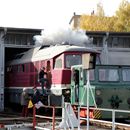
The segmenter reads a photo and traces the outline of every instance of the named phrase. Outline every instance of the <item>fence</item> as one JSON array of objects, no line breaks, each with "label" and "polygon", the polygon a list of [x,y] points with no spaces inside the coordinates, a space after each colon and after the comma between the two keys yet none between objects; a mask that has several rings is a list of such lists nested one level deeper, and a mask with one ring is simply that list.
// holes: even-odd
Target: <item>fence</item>
[{"label": "fence", "polygon": [[[63,107],[57,106],[49,106],[43,105],[39,107],[42,108],[48,108],[52,109],[52,116],[49,116],[37,115],[36,110],[37,109],[35,104],[33,107],[33,129],[35,130],[36,129],[40,129],[45,130],[43,129],[47,130],[55,130],[55,123],[56,119],[60,120],[61,118],[56,117],[55,113],[56,111],[56,109],[60,109]],[[43,128],[43,126],[38,126],[37,122],[37,118],[45,119],[50,120],[52,120],[52,128],[48,129],[50,128],[44,128],[46,127]]]},{"label": "fence", "polygon": [[[111,112],[112,114],[112,119],[111,117],[112,121],[99,120],[90,118],[89,117],[88,115],[86,118],[81,118],[79,112],[80,114],[80,108],[84,108],[85,109],[86,108],[87,110],[87,107],[79,107],[78,110],[78,118],[79,122],[81,119],[84,120],[88,121],[89,119],[89,122],[92,121],[96,121],[97,122],[111,124],[112,126],[112,130],[115,130],[116,126],[118,125],[126,127],[130,127],[130,125],[128,124],[122,123],[118,123],[115,121],[115,117],[116,113],[120,112],[121,113],[130,113],[130,111],[124,110],[110,109],[101,108],[97,108],[89,107],[89,109],[98,110],[102,111]],[[78,130],[80,130],[80,125],[79,123]],[[87,130],[89,130],[89,126],[88,126],[87,126]],[[87,125],[90,125],[89,124],[88,122]]]}]

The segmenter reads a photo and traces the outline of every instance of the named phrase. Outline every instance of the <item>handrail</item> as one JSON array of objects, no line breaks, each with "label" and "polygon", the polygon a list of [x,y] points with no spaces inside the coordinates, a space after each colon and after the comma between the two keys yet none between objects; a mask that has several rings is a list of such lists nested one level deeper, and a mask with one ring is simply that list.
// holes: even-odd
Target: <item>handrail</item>
[{"label": "handrail", "polygon": [[[55,130],[55,120],[58,119],[62,119],[60,118],[56,118],[55,113],[55,109],[57,108],[58,109],[63,107],[59,106],[50,106],[42,105],[41,107],[47,108],[51,108],[53,110],[52,115],[52,117],[48,116],[37,115],[36,112],[36,107],[34,104],[33,109],[33,129],[35,130],[35,128],[39,129],[43,129],[43,127],[37,126],[36,125],[36,120],[37,116],[39,118],[49,119],[52,120],[52,130]],[[48,130],[49,130],[49,129],[48,128]]]},{"label": "handrail", "polygon": [[[108,121],[95,119],[90,118],[89,121],[95,121],[99,122],[108,123],[112,125],[112,130],[115,130],[115,127],[118,125],[123,126],[130,127],[130,125],[128,124],[123,123],[119,123],[115,122],[115,115],[117,112],[122,113],[130,113],[130,111],[126,110],[120,110],[118,109],[119,110],[115,109],[99,108],[89,107],[84,107],[80,106],[78,108],[78,113],[80,113],[80,108],[83,108],[88,109],[89,108],[91,110],[99,110],[103,111],[112,112],[112,119],[111,117],[112,121]],[[87,120],[87,119],[82,117],[82,118],[79,116],[78,115],[79,120],[82,119]],[[79,130],[80,130],[80,126],[79,125]]]},{"label": "handrail", "polygon": [[52,130],[55,130],[55,106],[48,106],[48,107],[43,105],[43,106],[40,107],[52,108],[53,110],[52,117],[45,116],[37,115],[36,114],[36,108],[34,104],[33,109],[33,129],[38,128],[39,129],[43,129],[43,127],[37,126],[36,125],[36,117],[50,119],[52,119],[52,125],[53,123],[52,128]]}]

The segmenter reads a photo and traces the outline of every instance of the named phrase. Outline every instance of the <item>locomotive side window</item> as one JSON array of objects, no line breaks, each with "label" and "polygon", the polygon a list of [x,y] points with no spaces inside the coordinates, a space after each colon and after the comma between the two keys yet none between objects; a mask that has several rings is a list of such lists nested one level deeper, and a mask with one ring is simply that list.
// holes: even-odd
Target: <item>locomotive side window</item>
[{"label": "locomotive side window", "polygon": [[118,70],[116,69],[99,69],[99,81],[119,81],[119,77]]},{"label": "locomotive side window", "polygon": [[123,67],[122,72],[123,81],[130,81],[130,68],[128,69],[129,68],[124,68]]},{"label": "locomotive side window", "polygon": [[81,55],[66,55],[65,60],[65,67],[68,68],[72,68],[70,67],[74,65],[78,65],[82,64],[82,59]]},{"label": "locomotive side window", "polygon": [[55,61],[54,68],[62,68],[62,59],[57,58]]},{"label": "locomotive side window", "polygon": [[[95,76],[94,69],[90,69],[92,70],[89,70],[89,79],[90,81],[94,81],[95,80]],[[84,82],[86,85],[87,81],[87,70],[86,68],[83,72]]]}]

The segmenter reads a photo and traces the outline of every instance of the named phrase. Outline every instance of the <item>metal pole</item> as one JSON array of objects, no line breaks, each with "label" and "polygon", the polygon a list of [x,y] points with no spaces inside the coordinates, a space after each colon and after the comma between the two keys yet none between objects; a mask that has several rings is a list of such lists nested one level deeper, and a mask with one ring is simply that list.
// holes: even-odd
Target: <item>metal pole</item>
[{"label": "metal pole", "polygon": [[78,130],[80,130],[80,104],[78,107]]},{"label": "metal pole", "polygon": [[89,88],[90,84],[89,79],[89,70],[87,70],[87,87],[86,85],[87,89],[87,130],[89,130]]},{"label": "metal pole", "polygon": [[112,130],[115,130],[115,110],[112,110]]},{"label": "metal pole", "polygon": [[35,117],[36,113],[36,108],[34,103],[33,108],[33,130],[35,130],[36,124],[36,115]]},{"label": "metal pole", "polygon": [[55,130],[55,107],[53,107],[53,121],[52,119],[53,123],[53,127],[52,130]]}]

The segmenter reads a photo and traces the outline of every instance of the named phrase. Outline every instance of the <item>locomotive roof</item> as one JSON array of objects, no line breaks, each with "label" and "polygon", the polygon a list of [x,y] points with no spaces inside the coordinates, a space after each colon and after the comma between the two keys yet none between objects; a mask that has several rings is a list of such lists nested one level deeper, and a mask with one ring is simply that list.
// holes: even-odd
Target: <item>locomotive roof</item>
[{"label": "locomotive roof", "polygon": [[12,60],[9,64],[11,65],[15,64],[19,64],[24,63],[35,61],[42,60],[50,59],[64,52],[74,51],[79,52],[77,51],[88,52],[98,53],[97,51],[91,48],[77,46],[63,45],[55,45],[57,46],[52,46],[41,49],[41,45],[40,47],[36,47],[31,49],[26,52],[22,53],[23,56],[21,58]]}]

